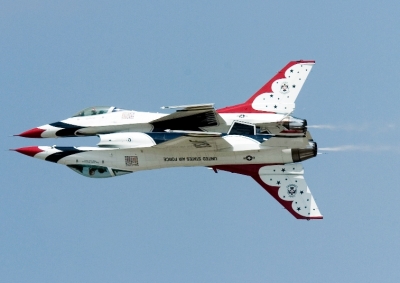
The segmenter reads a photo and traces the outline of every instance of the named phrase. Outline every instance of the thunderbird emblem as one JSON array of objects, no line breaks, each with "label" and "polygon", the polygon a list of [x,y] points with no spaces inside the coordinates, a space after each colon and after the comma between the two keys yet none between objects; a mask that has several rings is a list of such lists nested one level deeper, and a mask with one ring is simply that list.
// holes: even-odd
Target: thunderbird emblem
[{"label": "thunderbird emblem", "polygon": [[289,86],[287,82],[286,82],[282,83],[282,84],[280,88],[280,92],[284,94],[288,93],[289,91]]},{"label": "thunderbird emblem", "polygon": [[297,185],[293,184],[291,184],[287,186],[287,190],[289,197],[294,197],[296,195],[297,191]]}]

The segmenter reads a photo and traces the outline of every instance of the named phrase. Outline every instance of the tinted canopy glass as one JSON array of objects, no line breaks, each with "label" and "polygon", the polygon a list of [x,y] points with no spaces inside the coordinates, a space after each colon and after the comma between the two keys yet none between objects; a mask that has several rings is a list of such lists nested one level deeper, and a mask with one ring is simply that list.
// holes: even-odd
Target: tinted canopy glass
[{"label": "tinted canopy glass", "polygon": [[85,109],[80,111],[71,117],[79,117],[97,115],[104,114],[110,112],[114,112],[112,111],[116,108],[115,107],[107,106],[95,106],[93,107],[89,107]]},{"label": "tinted canopy glass", "polygon": [[[69,168],[78,173],[84,176],[92,178],[105,178],[124,175],[127,174],[132,173],[131,171],[119,170],[120,169],[108,168],[103,166],[89,165],[67,165]],[[112,172],[109,171],[112,170]]]}]

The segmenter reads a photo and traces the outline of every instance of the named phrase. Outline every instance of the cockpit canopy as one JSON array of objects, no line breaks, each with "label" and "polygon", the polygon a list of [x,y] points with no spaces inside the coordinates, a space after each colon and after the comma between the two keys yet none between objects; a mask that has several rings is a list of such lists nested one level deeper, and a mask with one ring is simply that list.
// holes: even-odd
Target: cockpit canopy
[{"label": "cockpit canopy", "polygon": [[102,166],[92,165],[85,165],[75,164],[73,165],[67,165],[67,168],[68,167],[74,171],[86,177],[95,178],[103,178],[114,177],[132,173],[131,171],[128,171],[111,168],[106,167]]},{"label": "cockpit canopy", "polygon": [[92,106],[94,107],[89,107],[80,111],[71,117],[77,117],[90,116],[104,114],[114,112],[123,111],[124,109],[117,108],[113,106]]}]

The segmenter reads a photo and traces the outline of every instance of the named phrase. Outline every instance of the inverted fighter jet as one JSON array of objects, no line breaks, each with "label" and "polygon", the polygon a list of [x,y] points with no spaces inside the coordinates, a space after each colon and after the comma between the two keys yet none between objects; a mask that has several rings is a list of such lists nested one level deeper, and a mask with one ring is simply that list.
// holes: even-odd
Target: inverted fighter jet
[{"label": "inverted fighter jet", "polygon": [[322,216],[306,183],[303,176],[304,172],[300,162],[316,156],[317,152],[317,145],[312,139],[308,131],[304,136],[282,136],[257,133],[256,125],[240,122],[234,122],[227,134],[214,132],[184,131],[151,132],[147,133],[131,132],[104,134],[99,135],[100,141],[97,147],[32,146],[15,149],[17,152],[40,159],[65,165],[74,171],[86,177],[97,178],[113,177],[139,171],[161,168],[202,166],[210,168],[217,172],[221,170],[250,176],[257,182],[294,216],[299,219],[322,219]]},{"label": "inverted fighter jet", "polygon": [[291,61],[259,90],[245,102],[216,110],[212,104],[201,104],[161,107],[165,109],[177,109],[177,111],[171,114],[154,113],[120,109],[116,107],[104,106],[90,107],[78,112],[70,118],[57,122],[48,124],[28,130],[15,136],[31,138],[47,138],[85,136],[122,132],[161,132],[167,130],[175,130],[198,131],[226,133],[234,121],[241,121],[255,124],[258,132],[264,133],[290,135],[297,135],[301,133],[305,133],[307,124],[306,120],[296,118],[291,115],[295,108],[295,101],[315,62],[302,60],[298,61]]}]

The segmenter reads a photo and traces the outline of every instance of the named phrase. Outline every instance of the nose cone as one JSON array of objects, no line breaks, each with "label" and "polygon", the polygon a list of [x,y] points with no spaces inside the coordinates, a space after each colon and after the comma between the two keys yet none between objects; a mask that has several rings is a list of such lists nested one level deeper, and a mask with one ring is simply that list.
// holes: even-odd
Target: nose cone
[{"label": "nose cone", "polygon": [[36,146],[29,146],[31,147],[26,147],[15,149],[13,150],[28,156],[33,157],[37,154],[41,152],[43,152],[44,151],[38,148],[40,147]]},{"label": "nose cone", "polygon": [[34,128],[17,135],[15,136],[19,136],[29,138],[42,138],[41,134],[46,131],[43,129],[38,128]]}]

